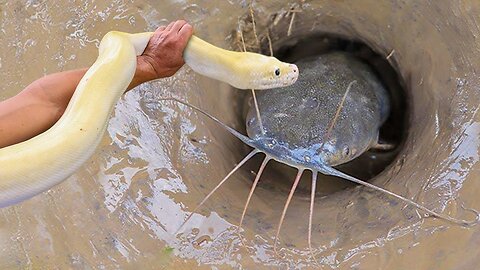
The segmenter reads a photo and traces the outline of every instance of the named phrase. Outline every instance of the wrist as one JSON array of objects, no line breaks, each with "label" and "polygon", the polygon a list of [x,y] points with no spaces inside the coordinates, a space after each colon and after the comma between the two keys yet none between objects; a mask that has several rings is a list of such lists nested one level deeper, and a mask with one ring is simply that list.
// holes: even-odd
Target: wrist
[{"label": "wrist", "polygon": [[128,88],[127,90],[130,90],[135,87],[146,82],[157,79],[157,75],[156,75],[155,71],[149,62],[144,59],[143,56],[139,56],[138,58],[137,56],[137,64],[135,73],[131,83]]},{"label": "wrist", "polygon": [[145,80],[144,82],[157,79],[159,77],[154,67],[149,59],[142,55],[142,56],[137,57],[137,63],[136,76],[138,73],[138,75],[141,79]]}]

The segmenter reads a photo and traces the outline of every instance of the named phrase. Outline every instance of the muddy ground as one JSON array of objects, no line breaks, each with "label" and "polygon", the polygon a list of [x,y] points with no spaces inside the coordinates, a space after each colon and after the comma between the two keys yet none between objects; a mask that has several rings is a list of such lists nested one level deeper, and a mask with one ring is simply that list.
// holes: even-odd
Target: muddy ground
[{"label": "muddy ground", "polygon": [[[174,96],[200,106],[239,130],[245,129],[241,114],[243,94],[223,84],[201,77],[185,67],[174,77],[143,85],[128,93],[117,105],[102,144],[85,166],[59,186],[19,205],[2,209],[0,217],[0,269],[133,269],[194,269],[270,269],[275,266],[281,269],[310,269],[315,267],[307,249],[308,200],[300,196],[292,202],[281,235],[281,258],[273,254],[273,237],[287,193],[274,185],[284,176],[270,176],[255,194],[245,220],[243,236],[246,245],[242,246],[236,229],[253,176],[250,168],[258,168],[256,161],[237,174],[189,222],[178,237],[172,236],[176,229],[195,206],[242,157],[248,151],[241,143],[204,117],[184,107],[171,103],[161,103],[156,99],[161,96]],[[480,150],[479,81],[477,72],[480,68],[479,27],[480,2],[471,0],[409,2],[389,0],[365,0],[360,1],[262,1],[253,5],[260,27],[272,27],[272,43],[277,46],[286,38],[293,13],[292,34],[331,33],[362,41],[390,61],[402,82],[408,106],[407,125],[401,148],[391,164],[371,182],[413,199],[435,210],[465,218],[472,217],[463,207],[480,208],[480,200],[476,193],[480,190]],[[248,1],[161,1],[137,0],[91,1],[0,1],[0,63],[1,71],[0,101],[17,93],[30,82],[48,73],[87,66],[94,61],[99,40],[110,29],[136,32],[150,30],[171,20],[185,18],[193,24],[197,35],[218,46],[239,50],[234,41],[239,24],[249,12]],[[361,187],[349,187],[341,191],[319,194],[315,205],[313,242],[317,258],[324,269],[404,269],[413,265],[415,269],[473,269],[479,262],[480,226],[464,228],[431,218],[393,199]],[[319,179],[319,186],[335,180]],[[287,32],[281,37],[280,28]]]}]

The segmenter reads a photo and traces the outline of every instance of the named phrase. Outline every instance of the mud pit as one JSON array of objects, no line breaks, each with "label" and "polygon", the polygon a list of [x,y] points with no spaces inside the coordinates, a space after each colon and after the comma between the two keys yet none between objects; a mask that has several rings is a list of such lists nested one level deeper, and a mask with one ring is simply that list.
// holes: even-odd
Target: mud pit
[{"label": "mud pit", "polygon": [[[2,209],[0,217],[0,269],[51,268],[101,269],[128,268],[157,269],[161,266],[178,269],[211,268],[313,268],[307,247],[308,201],[294,198],[282,229],[281,240],[283,259],[275,256],[272,250],[274,232],[286,195],[284,191],[264,186],[255,193],[244,226],[245,249],[235,231],[253,176],[247,169],[239,173],[192,218],[178,240],[171,235],[190,211],[240,159],[245,147],[213,123],[188,109],[172,104],[165,106],[155,99],[160,96],[174,96],[201,106],[235,128],[244,129],[240,116],[239,92],[201,77],[185,68],[175,77],[142,86],[131,92],[117,105],[106,136],[96,155],[76,174],[59,186],[18,206]],[[292,32],[332,32],[361,40],[386,57],[394,50],[390,60],[404,82],[410,109],[408,135],[400,152],[391,166],[371,181],[376,184],[418,201],[433,209],[455,216],[468,217],[462,206],[480,208],[478,196],[480,171],[479,155],[480,121],[478,114],[480,99],[477,71],[480,67],[478,37],[480,4],[475,1],[442,1],[408,4],[401,1],[366,1],[324,1],[320,4],[305,2],[292,25]],[[230,47],[232,30],[237,28],[237,20],[249,11],[242,1],[210,3],[117,0],[110,3],[36,1],[32,2],[1,1],[0,63],[2,67],[0,100],[16,93],[31,81],[44,74],[89,65],[95,58],[98,41],[107,30],[114,29],[135,32],[152,29],[159,24],[182,16],[193,23],[199,36],[219,46]],[[414,264],[419,269],[471,269],[479,263],[480,226],[463,228],[430,218],[421,218],[416,210],[361,186],[316,198],[313,241],[316,255],[324,268],[385,269],[403,269]],[[264,19],[274,13],[287,15],[293,2],[263,1],[254,5],[257,16]]]}]

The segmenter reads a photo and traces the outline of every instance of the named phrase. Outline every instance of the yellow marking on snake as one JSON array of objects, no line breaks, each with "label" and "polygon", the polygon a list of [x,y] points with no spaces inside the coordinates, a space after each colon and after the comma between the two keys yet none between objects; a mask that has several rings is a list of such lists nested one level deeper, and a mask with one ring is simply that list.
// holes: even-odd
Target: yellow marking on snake
[{"label": "yellow marking on snake", "polygon": [[[136,69],[136,57],[143,53],[153,33],[130,34],[119,32],[108,32],[101,41],[98,58],[81,80],[64,114],[55,125],[40,135],[26,141],[0,149],[0,207],[8,206],[30,198],[62,182],[82,166],[94,153],[105,131],[113,108],[132,80]],[[298,70],[295,65],[284,63],[275,58],[253,53],[228,51],[214,46],[192,35],[184,52],[184,60],[195,72],[227,83],[239,89],[265,89],[286,86],[294,83],[298,76]]]}]

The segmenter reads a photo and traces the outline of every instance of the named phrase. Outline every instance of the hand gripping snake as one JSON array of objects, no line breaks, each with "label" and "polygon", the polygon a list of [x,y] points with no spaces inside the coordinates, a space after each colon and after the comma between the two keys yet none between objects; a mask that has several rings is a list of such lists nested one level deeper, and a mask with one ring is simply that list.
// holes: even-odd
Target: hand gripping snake
[{"label": "hand gripping snake", "polygon": [[[106,34],[100,44],[98,58],[84,76],[77,87],[62,117],[47,131],[29,140],[0,149],[0,207],[8,206],[30,198],[58,184],[70,176],[84,164],[94,153],[105,131],[112,109],[132,81],[136,68],[136,57],[143,53],[153,33],[130,34],[112,31]],[[227,83],[239,89],[266,89],[292,85],[298,77],[298,68],[294,65],[281,62],[275,58],[253,53],[228,51],[214,46],[193,35],[189,41],[183,55],[186,64],[198,73]]]}]

